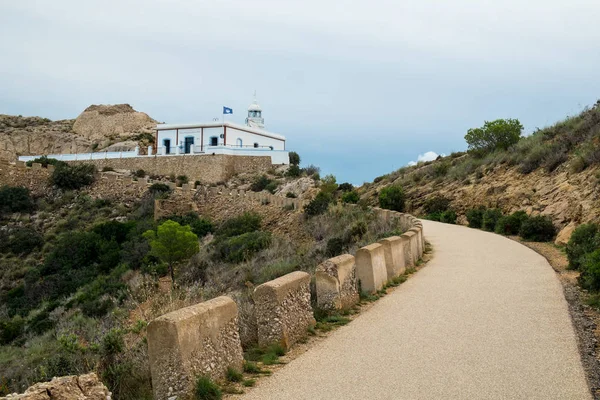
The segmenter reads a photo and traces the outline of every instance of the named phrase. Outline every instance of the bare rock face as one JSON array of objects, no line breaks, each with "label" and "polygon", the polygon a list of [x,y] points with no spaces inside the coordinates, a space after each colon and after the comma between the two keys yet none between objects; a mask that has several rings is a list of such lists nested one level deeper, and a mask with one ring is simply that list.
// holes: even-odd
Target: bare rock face
[{"label": "bare rock face", "polygon": [[558,233],[555,242],[556,245],[566,245],[569,241],[575,229],[576,229],[577,225],[574,221],[572,221]]},{"label": "bare rock face", "polygon": [[49,382],[38,383],[27,389],[25,393],[9,395],[0,399],[1,400],[99,400],[111,400],[111,395],[106,386],[99,381],[96,373],[91,373],[86,375],[76,376],[68,376],[56,378]]},{"label": "bare rock face", "polygon": [[120,104],[118,105],[93,105],[85,109],[85,111],[78,116],[73,125],[73,131],[77,134],[91,141],[101,141],[107,139],[115,139],[121,137],[127,137],[137,134],[152,133],[157,122],[144,113],[136,111],[128,104]]},{"label": "bare rock face", "polygon": [[0,160],[15,161],[19,155],[29,155],[84,152],[91,151],[92,144],[90,140],[74,135],[72,131],[73,120],[50,121],[46,118],[13,116],[0,114]]}]

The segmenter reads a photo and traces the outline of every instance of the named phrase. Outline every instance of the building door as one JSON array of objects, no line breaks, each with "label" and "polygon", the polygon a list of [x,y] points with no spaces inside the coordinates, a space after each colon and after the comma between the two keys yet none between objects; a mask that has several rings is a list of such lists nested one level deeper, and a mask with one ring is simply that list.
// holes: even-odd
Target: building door
[{"label": "building door", "polygon": [[171,140],[169,139],[165,139],[163,142],[163,144],[165,148],[165,154],[170,154],[171,152]]},{"label": "building door", "polygon": [[185,141],[184,144],[185,148],[184,150],[186,154],[187,154],[191,153],[192,147],[194,144],[194,138],[192,137],[185,137]]},{"label": "building door", "polygon": [[218,146],[218,138],[216,137],[211,137],[210,140],[210,146]]}]

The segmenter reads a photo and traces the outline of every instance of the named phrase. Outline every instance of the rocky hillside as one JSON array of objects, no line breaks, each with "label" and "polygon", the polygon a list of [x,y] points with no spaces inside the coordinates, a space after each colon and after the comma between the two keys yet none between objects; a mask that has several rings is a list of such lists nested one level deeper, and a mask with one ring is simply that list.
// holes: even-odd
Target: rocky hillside
[{"label": "rocky hillside", "polygon": [[118,105],[92,105],[82,112],[76,119],[68,120],[52,121],[46,118],[4,115],[0,114],[0,159],[14,161],[21,155],[31,155],[61,153],[70,153],[96,151],[117,151],[133,149],[138,144],[143,148],[153,142],[153,131],[156,121],[144,113],[136,111],[128,103]]},{"label": "rocky hillside", "polygon": [[428,199],[443,197],[451,200],[450,207],[459,214],[458,222],[466,224],[465,214],[467,210],[483,206],[487,208],[499,208],[507,214],[521,209],[532,215],[542,214],[550,216],[557,228],[564,231],[558,237],[563,240],[567,239],[575,226],[584,222],[600,220],[600,102],[575,117],[571,117],[522,139],[514,146],[506,151],[496,151],[480,157],[464,153],[454,153],[446,157],[440,157],[434,161],[403,168],[375,179],[373,183],[365,184],[360,190],[362,200],[375,205],[380,189],[390,185],[401,185],[407,195],[407,208],[412,212],[422,216],[426,214],[424,206]]}]

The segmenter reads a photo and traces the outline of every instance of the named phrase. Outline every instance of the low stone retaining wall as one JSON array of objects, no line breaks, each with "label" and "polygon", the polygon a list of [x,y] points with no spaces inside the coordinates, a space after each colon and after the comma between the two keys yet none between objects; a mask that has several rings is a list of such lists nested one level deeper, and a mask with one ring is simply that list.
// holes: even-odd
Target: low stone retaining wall
[{"label": "low stone retaining wall", "polygon": [[316,270],[315,275],[315,279],[317,302],[317,307],[322,310],[329,311],[347,310],[359,302],[359,297],[356,274],[356,266],[355,257],[349,254],[345,254],[330,259],[319,265]]},{"label": "low stone retaining wall", "polygon": [[310,275],[305,272],[296,271],[258,286],[254,292],[255,310],[258,329],[258,346],[267,346],[274,343],[279,343],[287,350],[299,340],[307,335],[307,329],[316,323],[313,314],[310,297]]},{"label": "low stone retaining wall", "polygon": [[381,244],[377,243],[363,247],[356,252],[356,272],[360,287],[360,290],[365,293],[373,293],[383,288],[388,279],[384,248]]},{"label": "low stone retaining wall", "polygon": [[173,396],[184,395],[190,392],[198,375],[207,375],[214,379],[223,378],[228,367],[242,368],[243,356],[238,327],[238,311],[236,303],[228,297],[222,296],[211,300],[166,314],[152,321],[148,326],[148,350],[154,395],[157,400],[165,400]]}]

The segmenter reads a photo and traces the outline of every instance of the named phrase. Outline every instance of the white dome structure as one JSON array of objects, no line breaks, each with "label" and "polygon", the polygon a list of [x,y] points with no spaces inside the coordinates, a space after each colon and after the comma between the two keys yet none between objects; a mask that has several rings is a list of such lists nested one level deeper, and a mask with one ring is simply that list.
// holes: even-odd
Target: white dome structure
[{"label": "white dome structure", "polygon": [[262,109],[258,103],[256,97],[256,92],[254,95],[254,100],[252,104],[248,108],[248,116],[246,119],[246,125],[250,127],[264,129],[264,119],[262,116]]}]

